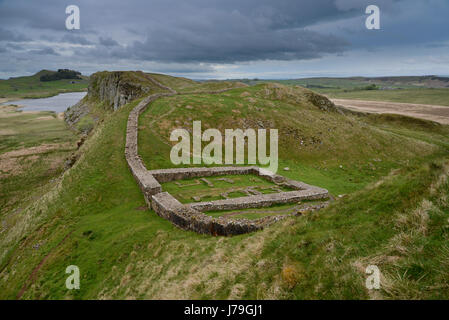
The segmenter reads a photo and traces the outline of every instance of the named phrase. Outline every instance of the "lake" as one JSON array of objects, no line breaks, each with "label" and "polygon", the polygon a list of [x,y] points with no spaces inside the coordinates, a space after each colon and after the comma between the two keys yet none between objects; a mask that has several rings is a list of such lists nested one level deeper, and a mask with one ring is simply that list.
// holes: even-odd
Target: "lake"
[{"label": "lake", "polygon": [[53,111],[57,113],[64,112],[68,108],[74,105],[85,96],[88,92],[73,92],[69,93],[62,93],[52,97],[47,98],[31,99],[25,99],[13,101],[9,101],[1,105],[9,105],[13,104],[21,107],[20,110],[27,111]]}]

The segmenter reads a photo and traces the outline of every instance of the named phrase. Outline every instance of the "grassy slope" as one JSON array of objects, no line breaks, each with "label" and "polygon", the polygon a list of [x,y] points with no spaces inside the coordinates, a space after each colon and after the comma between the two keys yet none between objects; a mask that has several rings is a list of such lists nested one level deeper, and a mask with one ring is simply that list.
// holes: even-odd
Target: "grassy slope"
[{"label": "grassy slope", "polygon": [[[43,82],[39,80],[40,76],[49,71],[42,71],[35,74],[36,75],[13,78],[6,80],[0,80],[0,98],[38,98],[52,96],[64,92],[85,91],[89,81],[85,79],[81,80],[74,80],[66,79],[53,81]],[[77,82],[71,85],[71,81]]]},{"label": "grassy slope", "polygon": [[[427,143],[447,138],[440,136],[446,129],[423,129],[417,126],[416,133],[409,135],[407,119],[401,118],[404,128],[388,120],[370,119],[344,119],[339,116],[315,111],[310,114],[329,117],[330,126],[335,122],[343,125],[343,132],[359,125],[361,131],[348,132],[344,139],[365,146],[364,151],[354,151],[358,159],[379,158],[379,150],[388,150],[396,162],[402,156],[404,161],[386,165],[371,175],[362,174],[360,183],[350,182],[349,177],[360,175],[359,168],[352,166],[338,171],[333,157],[344,152],[334,138],[335,150],[313,153],[313,157],[323,156],[326,161],[314,169],[312,160],[306,157],[296,164],[285,154],[285,163],[305,170],[294,174],[310,182],[316,181],[336,192],[343,190],[359,190],[337,201],[329,208],[309,216],[288,219],[261,232],[228,238],[214,238],[180,230],[150,211],[140,210],[146,203],[128,169],[123,154],[127,115],[137,101],[124,107],[103,122],[89,141],[82,147],[83,155],[74,167],[64,175],[61,184],[35,205],[17,214],[15,226],[0,234],[0,298],[15,298],[25,282],[29,285],[21,298],[370,298],[365,286],[364,266],[377,263],[384,274],[386,286],[379,294],[387,298],[417,297],[422,298],[447,298],[448,274],[449,253],[446,248],[447,236],[447,170],[440,159],[447,157],[447,151],[441,150],[420,159],[414,157],[413,152],[429,153],[429,146],[416,140],[423,138]],[[71,292],[65,289],[65,268],[71,264],[79,265],[81,272],[81,290]],[[164,154],[163,143],[149,139],[151,148],[158,147],[159,153],[152,163],[163,162]],[[372,146],[359,137],[364,129],[374,135]],[[225,105],[226,95],[207,100]],[[163,109],[163,100],[153,105],[149,112]],[[387,148],[392,141],[399,150],[395,151]],[[142,155],[149,154],[144,144],[141,150]],[[311,120],[304,111],[304,124]],[[208,120],[207,108],[201,119]],[[351,164],[351,156],[342,159]],[[391,171],[396,165],[403,168]],[[40,243],[38,250],[32,247]]]},{"label": "grassy slope", "polygon": [[430,153],[433,147],[427,143],[402,137],[368,125],[354,117],[348,117],[333,113],[324,113],[316,107],[303,99],[304,89],[283,87],[278,89],[269,85],[259,85],[254,87],[237,89],[218,95],[198,95],[176,96],[157,100],[140,119],[142,132],[139,136],[139,150],[148,168],[174,167],[167,159],[172,145],[168,140],[171,131],[176,127],[191,128],[192,120],[201,120],[203,130],[210,127],[221,129],[223,135],[224,128],[260,127],[261,123],[266,128],[279,128],[279,168],[289,167],[293,170],[281,174],[325,187],[335,194],[347,193],[359,189],[368,183],[386,174],[392,169],[402,166],[407,159],[416,159],[415,154],[423,156]]},{"label": "grassy slope", "polygon": [[[438,105],[449,106],[449,88],[431,88],[432,84],[425,82],[421,83],[413,77],[401,77],[393,81],[384,81],[374,78],[370,79],[364,78],[315,78],[272,81],[247,81],[252,84],[263,82],[279,82],[283,84],[293,86],[297,85],[309,88],[327,96],[333,98],[384,101]],[[374,83],[379,87],[383,87],[396,88],[396,90],[364,90],[363,88]]]}]

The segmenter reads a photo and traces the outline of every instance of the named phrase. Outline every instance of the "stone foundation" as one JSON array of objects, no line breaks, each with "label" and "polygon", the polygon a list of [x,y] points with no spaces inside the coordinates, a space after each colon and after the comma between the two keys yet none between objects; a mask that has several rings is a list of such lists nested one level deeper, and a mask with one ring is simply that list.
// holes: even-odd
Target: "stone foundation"
[{"label": "stone foundation", "polygon": [[[294,203],[306,199],[323,199],[329,197],[328,191],[318,187],[308,185],[302,182],[289,179],[279,175],[269,175],[266,171],[254,166],[236,167],[238,166],[223,167],[177,168],[171,169],[147,170],[142,160],[138,154],[137,138],[138,132],[138,119],[140,114],[145,111],[149,104],[156,99],[177,94],[174,90],[157,83],[159,87],[167,89],[169,93],[152,94],[144,99],[130,112],[127,125],[125,152],[125,156],[129,167],[144,195],[146,203],[161,217],[170,221],[175,225],[183,229],[205,234],[226,236],[246,233],[259,230],[287,216],[270,216],[254,220],[242,219],[234,220],[221,217],[215,218],[205,215],[201,211],[218,210],[227,210],[266,207],[281,203]],[[254,174],[280,185],[284,185],[296,191],[282,192],[206,202],[191,203],[186,205],[182,204],[170,194],[162,190],[161,183],[178,180],[194,178],[224,175],[243,175],[246,174]],[[158,82],[152,78],[152,82]]]}]

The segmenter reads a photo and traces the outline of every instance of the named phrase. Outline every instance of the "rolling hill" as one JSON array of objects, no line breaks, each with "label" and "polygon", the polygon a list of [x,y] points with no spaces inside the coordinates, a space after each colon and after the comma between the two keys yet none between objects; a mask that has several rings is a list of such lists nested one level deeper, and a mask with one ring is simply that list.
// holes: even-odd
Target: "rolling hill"
[{"label": "rolling hill", "polygon": [[41,76],[50,76],[56,74],[56,71],[42,70],[31,76],[27,76],[11,78],[4,80],[0,80],[0,98],[6,98],[10,99],[17,98],[40,98],[55,95],[59,93],[66,92],[82,91],[86,90],[88,83],[88,77],[82,76],[82,79],[65,79],[49,81],[41,81]]},{"label": "rolling hill", "polygon": [[[26,203],[19,204],[2,214],[3,229],[0,234],[0,298],[27,299],[168,299],[289,299],[448,298],[447,290],[441,290],[449,285],[448,217],[449,127],[432,122],[393,115],[362,115],[342,112],[324,97],[305,88],[272,83],[249,86],[233,82],[195,82],[188,79],[137,72],[104,72],[92,76],[85,107],[78,106],[80,117],[70,118],[70,124],[77,125],[87,116],[96,119],[86,140],[75,153],[76,162],[38,196]],[[142,194],[127,166],[124,155],[126,126],[129,113],[147,94],[168,92],[175,89],[179,94],[158,99],[141,115],[139,125],[139,154],[149,169],[173,167],[169,159],[170,148],[169,133],[174,127],[191,128],[192,120],[201,120],[204,128],[278,128],[280,166],[282,175],[328,189],[335,199],[330,206],[319,211],[285,219],[259,232],[230,237],[213,237],[179,229],[147,208]],[[374,292],[365,288],[365,267],[375,263],[382,272],[382,289]],[[79,266],[81,274],[81,290],[69,291],[65,288],[65,267],[73,264]]]}]

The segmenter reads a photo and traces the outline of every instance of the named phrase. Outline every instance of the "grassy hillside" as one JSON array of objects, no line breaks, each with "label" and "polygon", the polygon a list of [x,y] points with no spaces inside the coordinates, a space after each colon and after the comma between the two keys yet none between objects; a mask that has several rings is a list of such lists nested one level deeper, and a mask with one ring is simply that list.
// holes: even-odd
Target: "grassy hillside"
[{"label": "grassy hillside", "polygon": [[[319,90],[351,90],[360,89],[367,86],[374,85],[379,88],[395,89],[400,88],[404,89],[411,88],[449,88],[449,77],[427,76],[394,76],[392,77],[347,77],[343,78],[333,77],[324,77],[306,78],[283,80],[269,80],[272,82],[278,82],[289,85],[298,85],[309,88]],[[254,80],[244,79],[242,81],[252,85],[264,80],[252,79]]]},{"label": "grassy hillside", "polygon": [[360,77],[338,78],[310,78],[286,80],[239,80],[252,85],[263,82],[278,82],[287,85],[294,86],[298,85],[326,95],[331,98],[369,100],[438,105],[449,106],[449,78],[429,76],[415,77],[384,77],[372,78]]},{"label": "grassy hillside", "polygon": [[[192,120],[203,120],[203,126],[227,127],[258,126],[279,127],[281,167],[289,166],[291,170],[282,174],[327,188],[335,195],[345,193],[328,208],[309,215],[289,218],[260,232],[232,237],[212,237],[178,229],[146,208],[143,197],[126,164],[124,156],[125,133],[128,114],[139,99],[106,116],[79,151],[80,158],[44,196],[23,210],[1,219],[8,225],[0,234],[0,298],[20,299],[109,298],[201,298],[293,299],[328,298],[447,298],[448,274],[449,252],[446,245],[448,236],[448,127],[398,116],[344,116],[334,112],[321,110],[313,104],[315,98],[308,90],[262,85],[249,88],[239,88],[217,95],[200,94],[176,96],[157,100],[140,119],[139,152],[150,168],[170,166],[168,132],[174,126],[190,127]],[[382,289],[373,293],[365,288],[365,266],[377,264],[382,272]],[[74,264],[80,267],[81,290],[69,291],[65,288],[65,267]]]},{"label": "grassy hillside", "polygon": [[405,103],[426,104],[445,106],[449,106],[449,89],[405,89],[403,90],[366,90],[343,92],[334,92],[327,94],[330,98],[351,99],[369,100],[378,101],[385,101]]},{"label": "grassy hillside", "polygon": [[11,78],[7,80],[0,80],[0,98],[38,98],[52,96],[64,92],[85,91],[88,84],[88,80],[85,76],[82,80],[74,80],[66,79],[51,81],[40,81],[40,77],[47,74],[56,73],[53,71],[43,70],[33,75],[21,77]]},{"label": "grassy hillside", "polygon": [[[168,159],[172,144],[169,140],[170,132],[177,127],[191,129],[193,120],[201,120],[203,129],[212,128],[219,128],[224,136],[224,128],[277,128],[279,132],[279,166],[281,173],[295,179],[299,179],[328,188],[333,193],[338,194],[356,190],[393,169],[401,166],[407,161],[413,161],[428,155],[436,149],[431,144],[390,133],[367,124],[356,117],[344,116],[336,112],[324,112],[307,100],[307,94],[311,94],[310,90],[274,85],[261,84],[253,87],[237,89],[216,95],[200,94],[175,96],[157,100],[140,119],[142,131],[139,137],[139,151],[149,169],[164,168],[173,166]],[[295,168],[287,172],[282,172],[283,167]]]}]

